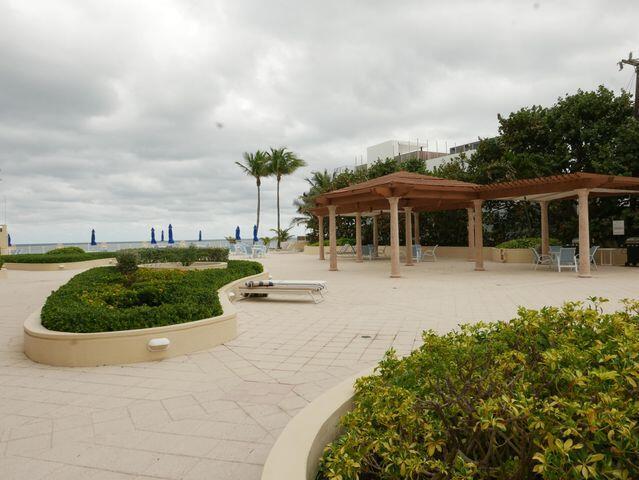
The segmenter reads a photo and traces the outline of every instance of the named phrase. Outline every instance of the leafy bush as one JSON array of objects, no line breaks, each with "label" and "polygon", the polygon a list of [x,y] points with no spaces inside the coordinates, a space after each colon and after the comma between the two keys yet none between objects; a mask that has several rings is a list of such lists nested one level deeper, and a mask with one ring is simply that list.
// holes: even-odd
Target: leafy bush
[{"label": "leafy bush", "polygon": [[126,277],[114,267],[95,268],[79,274],[49,296],[42,310],[41,317],[43,326],[51,330],[70,332],[100,332],[146,328],[183,323],[223,314],[217,293],[218,289],[234,280],[262,272],[261,264],[249,261],[228,261],[228,268],[191,271],[156,269],[140,269]]},{"label": "leafy bush", "polygon": [[[336,244],[337,246],[350,245],[355,245],[355,240],[351,238],[345,238],[341,237],[336,239]],[[307,245],[312,246],[319,246],[319,241],[317,242],[310,243]],[[325,238],[324,243],[325,246],[329,246],[329,240]]]},{"label": "leafy bush", "polygon": [[[498,244],[495,248],[506,249],[531,248],[535,248],[541,245],[541,237],[527,237],[525,238],[520,238],[514,239]],[[550,245],[561,245],[561,241],[550,237],[549,242]]]},{"label": "leafy bush", "polygon": [[138,255],[134,252],[126,251],[122,251],[117,253],[116,257],[117,263],[116,267],[119,272],[124,275],[129,275],[133,273],[138,270],[138,264],[139,260]]},{"label": "leafy bush", "polygon": [[140,264],[155,263],[165,263],[178,262],[184,265],[189,265],[196,261],[209,262],[227,262],[229,253],[227,248],[198,248],[194,246],[186,248],[171,248],[157,249],[153,248],[126,250],[130,252],[134,252],[138,255]]},{"label": "leafy bush", "polygon": [[56,248],[49,251],[45,254],[51,255],[55,255],[78,254],[84,254],[85,252],[86,251],[81,248],[76,246],[69,246],[71,247],[66,247]]},{"label": "leafy bush", "polygon": [[107,258],[113,258],[117,255],[113,252],[87,252],[83,253],[61,254],[24,254],[4,255],[0,257],[5,263],[68,263],[92,260]]},{"label": "leafy bush", "polygon": [[591,306],[570,302],[561,308],[545,307],[538,311],[521,308],[513,321],[462,326],[460,331],[440,336],[431,331],[423,333],[424,345],[407,357],[399,360],[392,351],[388,352],[374,374],[357,380],[354,410],[341,419],[345,433],[326,448],[321,464],[319,478],[326,479],[551,479],[639,479],[639,302],[626,302],[626,310],[604,315],[596,298]]}]

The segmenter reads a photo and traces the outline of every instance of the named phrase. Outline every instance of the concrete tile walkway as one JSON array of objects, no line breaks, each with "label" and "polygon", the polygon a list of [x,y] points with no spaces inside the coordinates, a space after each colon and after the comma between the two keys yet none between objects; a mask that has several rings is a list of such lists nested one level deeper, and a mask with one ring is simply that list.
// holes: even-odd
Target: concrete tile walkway
[{"label": "concrete tile walkway", "polygon": [[56,368],[35,364],[22,355],[22,321],[40,306],[49,292],[68,280],[73,272],[8,272],[9,277],[0,282],[0,478],[8,479],[115,479],[258,479],[270,447],[287,422],[310,401],[342,379],[375,363],[390,346],[405,354],[420,344],[420,331],[431,328],[444,333],[464,321],[508,319],[515,314],[517,306],[538,307],[596,295],[611,298],[609,309],[617,307],[621,298],[639,296],[639,269],[613,267],[601,268],[592,279],[578,279],[573,273],[535,272],[528,266],[487,263],[487,272],[472,272],[472,264],[462,261],[442,261],[403,268],[404,278],[388,279],[389,264],[384,261],[359,263],[340,259],[340,272],[327,272],[327,263],[302,254],[271,254],[263,263],[275,278],[328,279],[329,289],[325,302],[317,305],[296,298],[287,301],[274,299],[239,302],[239,336],[224,346],[156,363],[90,368]]}]

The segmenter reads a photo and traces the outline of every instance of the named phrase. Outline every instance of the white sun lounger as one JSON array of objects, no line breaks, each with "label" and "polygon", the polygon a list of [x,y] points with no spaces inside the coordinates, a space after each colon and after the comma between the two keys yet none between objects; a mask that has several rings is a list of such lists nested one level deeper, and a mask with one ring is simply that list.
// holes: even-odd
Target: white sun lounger
[{"label": "white sun lounger", "polygon": [[256,294],[262,296],[266,296],[270,294],[298,294],[307,295],[316,303],[323,301],[323,291],[326,290],[326,281],[302,280],[265,280],[261,281],[250,281],[236,288],[239,298],[248,298]]}]

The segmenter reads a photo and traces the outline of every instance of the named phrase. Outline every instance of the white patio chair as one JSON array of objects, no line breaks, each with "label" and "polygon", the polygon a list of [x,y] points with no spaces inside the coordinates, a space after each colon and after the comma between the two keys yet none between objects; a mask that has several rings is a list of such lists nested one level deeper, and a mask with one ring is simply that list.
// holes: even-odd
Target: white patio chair
[{"label": "white patio chair", "polygon": [[[591,246],[589,250],[590,263],[591,263],[596,271],[597,267],[597,264],[595,259],[595,255],[597,251],[600,247],[598,246]],[[579,254],[576,255],[577,261],[579,258]]]},{"label": "white patio chair", "polygon": [[428,249],[422,250],[422,258],[427,259],[425,258],[432,257],[433,261],[437,261],[436,250],[438,247],[438,245],[435,245],[432,249]]},{"label": "white patio chair", "polygon": [[575,254],[576,250],[575,248],[565,248],[561,247],[558,255],[554,257],[555,263],[560,273],[562,269],[572,269],[576,272],[578,272],[578,265],[577,258]]},{"label": "white patio chair", "polygon": [[372,244],[368,244],[366,245],[362,245],[362,256],[367,259],[369,260],[373,260],[373,246]]},{"label": "white patio chair", "polygon": [[548,254],[539,254],[535,248],[529,248],[532,252],[533,256],[533,263],[535,271],[540,264],[541,265],[552,267],[553,263],[552,256]]},{"label": "white patio chair", "polygon": [[423,257],[422,249],[421,245],[413,245],[413,260],[416,262],[421,262]]}]

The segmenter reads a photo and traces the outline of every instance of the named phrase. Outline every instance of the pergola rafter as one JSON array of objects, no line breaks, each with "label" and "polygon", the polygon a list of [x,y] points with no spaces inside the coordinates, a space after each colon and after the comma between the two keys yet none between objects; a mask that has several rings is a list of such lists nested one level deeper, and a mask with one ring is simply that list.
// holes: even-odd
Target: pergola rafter
[{"label": "pergola rafter", "polygon": [[[639,178],[586,173],[576,173],[511,181],[485,185],[446,179],[402,171],[394,173],[320,195],[315,200],[316,207],[311,212],[318,217],[320,224],[320,258],[324,260],[323,231],[323,216],[329,216],[330,260],[331,270],[337,270],[335,215],[355,215],[357,220],[357,260],[361,262],[361,216],[373,216],[376,228],[376,215],[389,212],[391,222],[391,277],[399,277],[399,211],[403,210],[406,215],[406,242],[407,266],[412,264],[412,228],[411,219],[414,215],[417,228],[418,213],[451,210],[466,209],[468,213],[469,248],[474,259],[476,270],[483,270],[483,228],[481,220],[483,202],[487,200],[515,201],[520,200],[539,202],[542,209],[542,252],[547,253],[548,245],[547,202],[555,200],[577,198],[579,202],[580,276],[590,276],[588,201],[589,197],[639,194]],[[377,245],[377,237],[372,242]]]}]

